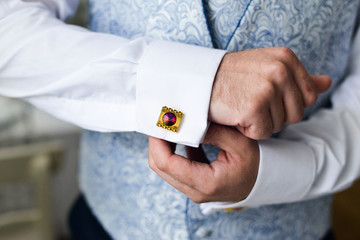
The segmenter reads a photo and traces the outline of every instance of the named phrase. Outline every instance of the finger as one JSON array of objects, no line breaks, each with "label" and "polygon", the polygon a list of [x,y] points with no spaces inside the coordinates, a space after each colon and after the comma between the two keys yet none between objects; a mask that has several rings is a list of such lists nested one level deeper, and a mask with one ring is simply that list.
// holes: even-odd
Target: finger
[{"label": "finger", "polygon": [[181,156],[174,154],[171,150],[168,143],[166,141],[152,137],[149,137],[149,158],[151,157],[156,165],[159,169],[178,181],[192,188],[199,190],[205,185],[211,184],[214,180],[214,175],[212,167],[208,164],[191,161]]},{"label": "finger", "polygon": [[313,81],[311,80],[310,76],[304,67],[297,58],[296,60],[293,66],[292,65],[294,79],[301,93],[303,101],[303,105],[306,107],[310,106],[316,102],[317,98],[317,91]]},{"label": "finger", "polygon": [[277,48],[273,48],[274,53],[278,56],[281,62],[282,62],[291,70],[293,78],[300,91],[303,100],[303,104],[307,107],[315,103],[317,99],[317,91],[314,82],[311,80],[310,76],[302,64],[293,51],[288,48],[282,47]]},{"label": "finger", "polygon": [[176,189],[182,192],[193,201],[199,203],[208,201],[205,195],[191,187],[188,186],[177,180],[166,173],[162,171],[157,167],[155,162],[153,158],[149,155],[149,165],[152,170],[164,180]]},{"label": "finger", "polygon": [[311,79],[313,82],[318,93],[322,93],[327,91],[331,87],[332,81],[331,77],[326,75],[313,75],[312,74]]},{"label": "finger", "polygon": [[246,137],[257,140],[269,138],[272,135],[273,131],[273,124],[271,115],[270,110],[266,111],[263,111],[256,114],[252,122],[252,124],[247,127],[243,128],[243,127],[239,129]]},{"label": "finger", "polygon": [[273,129],[273,133],[275,133],[281,131],[285,122],[285,111],[282,97],[277,97],[272,100],[270,110],[270,114],[272,122]]},{"label": "finger", "polygon": [[284,96],[283,101],[285,112],[285,123],[290,124],[296,123],[302,120],[304,113],[304,108],[305,108],[303,100],[299,91],[296,87],[292,87],[292,89],[290,90],[284,91]]},{"label": "finger", "polygon": [[203,149],[201,145],[200,144],[199,148],[189,147],[187,145],[186,150],[187,156],[190,160],[200,162],[209,164],[210,162],[205,154]]}]

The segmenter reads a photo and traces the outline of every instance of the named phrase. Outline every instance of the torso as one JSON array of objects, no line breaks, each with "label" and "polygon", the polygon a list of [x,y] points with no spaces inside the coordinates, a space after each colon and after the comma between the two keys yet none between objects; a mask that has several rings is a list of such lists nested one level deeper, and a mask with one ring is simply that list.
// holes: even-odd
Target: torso
[{"label": "torso", "polygon": [[[197,233],[209,230],[208,239],[319,239],[330,226],[330,210],[331,198],[327,197],[305,202],[248,209],[239,212],[227,213],[221,212],[207,216],[202,215],[199,206],[171,187],[150,170],[147,163],[147,137],[138,133],[113,133],[105,134],[93,132],[84,132],[81,157],[81,187],[95,213],[109,233],[116,239],[201,239]],[[199,0],[90,0],[91,30],[106,32],[132,39],[144,36],[211,47],[223,48],[231,51],[274,46],[285,46],[291,48],[297,55],[311,74],[327,74],[333,77],[334,86],[340,83],[345,73],[358,7],[358,1],[304,0],[293,1],[239,0],[234,1],[210,0],[204,4]],[[316,105],[306,112],[308,116],[328,102],[328,94],[321,96]],[[212,149],[206,151],[210,155],[216,155],[216,150]]]}]

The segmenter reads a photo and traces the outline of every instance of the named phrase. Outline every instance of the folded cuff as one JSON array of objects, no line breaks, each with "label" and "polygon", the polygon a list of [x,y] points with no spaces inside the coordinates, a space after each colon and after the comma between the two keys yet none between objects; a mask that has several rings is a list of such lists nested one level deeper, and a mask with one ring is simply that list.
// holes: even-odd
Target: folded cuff
[{"label": "folded cuff", "polygon": [[245,200],[238,202],[217,202],[201,204],[202,213],[207,214],[227,208],[248,207],[255,207],[263,205],[293,202],[303,199],[306,194],[309,190],[314,180],[316,168],[314,160],[314,154],[311,149],[305,144],[301,142],[292,141],[277,139],[270,139],[259,141],[260,157],[260,162],[257,180],[250,194]]},{"label": "folded cuff", "polygon": [[[137,81],[137,92],[136,96],[137,108],[137,131],[162,139],[173,142],[191,146],[198,146],[203,138],[208,126],[208,112],[213,82],[219,65],[225,53],[225,51],[159,40],[151,43],[140,62]],[[163,105],[182,112],[184,115],[181,121],[178,132],[173,132],[156,126]]]}]

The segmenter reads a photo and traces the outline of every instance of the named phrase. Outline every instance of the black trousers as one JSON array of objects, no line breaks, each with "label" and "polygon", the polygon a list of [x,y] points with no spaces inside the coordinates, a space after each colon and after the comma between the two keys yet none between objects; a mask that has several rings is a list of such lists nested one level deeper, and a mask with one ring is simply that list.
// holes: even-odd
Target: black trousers
[{"label": "black trousers", "polygon": [[68,221],[71,233],[73,240],[111,240],[111,237],[107,233],[102,226],[98,221],[91,211],[84,197],[82,195],[77,199],[72,208],[69,215]]},{"label": "black trousers", "polygon": [[[92,213],[84,197],[81,195],[76,201],[71,210],[69,216],[69,224],[73,240],[111,240],[111,238],[104,229]],[[336,240],[330,230],[322,240]]]}]

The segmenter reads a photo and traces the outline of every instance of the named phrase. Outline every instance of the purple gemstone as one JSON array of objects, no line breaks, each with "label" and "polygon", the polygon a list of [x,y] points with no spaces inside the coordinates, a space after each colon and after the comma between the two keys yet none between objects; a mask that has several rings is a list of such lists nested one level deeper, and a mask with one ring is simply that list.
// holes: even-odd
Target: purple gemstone
[{"label": "purple gemstone", "polygon": [[175,124],[176,122],[176,118],[175,114],[171,113],[172,112],[168,112],[164,114],[162,119],[164,124],[167,126],[171,126]]}]

